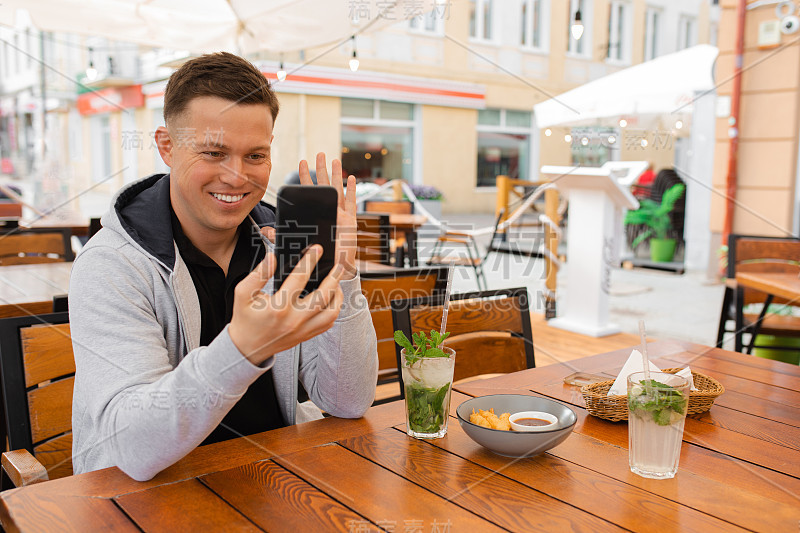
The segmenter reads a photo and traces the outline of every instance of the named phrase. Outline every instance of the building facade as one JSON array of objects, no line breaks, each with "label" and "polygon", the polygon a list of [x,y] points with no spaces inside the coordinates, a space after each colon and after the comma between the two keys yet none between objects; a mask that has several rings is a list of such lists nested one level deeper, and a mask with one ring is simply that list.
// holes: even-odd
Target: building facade
[{"label": "building facade", "polygon": [[[346,171],[367,182],[398,178],[435,186],[444,192],[444,213],[494,212],[496,174],[537,181],[539,166],[547,164],[601,165],[605,160],[651,160],[657,169],[673,165],[676,147],[628,142],[636,124],[611,128],[557,128],[538,130],[532,106],[557,94],[630,65],[700,43],[716,41],[716,6],[708,0],[454,0],[439,3],[434,11],[398,23],[379,32],[362,34],[325,54],[323,48],[282,55],[263,53],[250,57],[273,82],[282,106],[275,130],[273,175],[269,189],[274,192],[301,159],[312,159],[319,150],[341,158]],[[4,42],[0,80],[0,157],[10,160],[17,175],[54,174],[67,184],[75,207],[88,214],[102,213],[112,192],[137,177],[165,169],[151,140],[155,128],[162,124],[163,89],[167,76],[185,55],[77,36],[42,34],[25,24],[0,32]],[[43,43],[45,62],[56,62],[56,71],[45,69],[44,92],[35,52],[29,68],[20,49],[30,34],[33,51],[37,42]],[[579,9],[585,31],[579,40],[572,37],[570,30]],[[49,167],[35,157],[37,139],[52,139],[45,142]],[[347,67],[355,46],[360,65],[354,73]],[[36,102],[49,101],[47,113],[36,112]],[[98,71],[92,81],[84,74],[89,64]],[[276,79],[281,63],[288,74],[283,81]],[[342,16],[354,16],[355,1]]]}]

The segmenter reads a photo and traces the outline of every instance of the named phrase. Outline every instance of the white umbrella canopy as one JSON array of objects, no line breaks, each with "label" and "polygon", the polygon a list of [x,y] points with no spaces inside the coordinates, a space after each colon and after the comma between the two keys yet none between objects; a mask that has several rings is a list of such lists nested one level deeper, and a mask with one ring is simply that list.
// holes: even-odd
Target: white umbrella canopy
[{"label": "white umbrella canopy", "polygon": [[213,0],[4,0],[0,6],[0,24],[14,26],[16,9],[28,11],[35,26],[41,30],[95,35],[115,40],[200,53],[225,50],[244,54],[260,50],[279,52],[289,52],[342,42],[351,35],[379,29],[433,9],[444,10],[447,6],[440,0],[398,0],[389,2],[377,0]]},{"label": "white umbrella canopy", "polygon": [[710,45],[698,45],[693,47],[647,61],[592,81],[534,106],[536,121],[539,128],[554,126],[611,125],[623,117],[638,117],[643,120],[670,114],[673,120],[681,116],[690,114],[696,92],[710,90],[714,88],[713,67],[719,49]]}]

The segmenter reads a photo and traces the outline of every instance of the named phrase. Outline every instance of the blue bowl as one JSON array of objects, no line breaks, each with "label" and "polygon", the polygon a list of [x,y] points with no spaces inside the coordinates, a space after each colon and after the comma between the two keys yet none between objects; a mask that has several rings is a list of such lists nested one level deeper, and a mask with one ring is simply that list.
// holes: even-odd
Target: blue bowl
[{"label": "blue bowl", "polygon": [[[540,454],[558,445],[570,435],[577,421],[577,417],[572,409],[561,403],[541,397],[522,395],[497,394],[473,398],[460,404],[455,412],[462,428],[469,437],[477,443],[495,453],[509,457],[528,457]],[[497,430],[476,425],[468,421],[474,408],[476,413],[480,409],[488,411],[491,407],[497,415],[508,412],[512,414],[524,411],[540,411],[552,414],[559,419],[551,430],[536,432],[521,432]]]}]

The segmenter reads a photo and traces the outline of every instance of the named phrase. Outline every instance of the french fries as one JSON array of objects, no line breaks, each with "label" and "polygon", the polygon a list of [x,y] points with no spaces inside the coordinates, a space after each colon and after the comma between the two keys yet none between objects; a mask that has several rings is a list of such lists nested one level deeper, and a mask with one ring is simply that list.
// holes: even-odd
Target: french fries
[{"label": "french fries", "polygon": [[493,408],[488,411],[486,411],[479,409],[477,414],[473,408],[473,410],[470,416],[470,422],[480,426],[498,430],[511,431],[511,427],[509,419],[511,413],[504,413],[499,416],[495,415]]}]

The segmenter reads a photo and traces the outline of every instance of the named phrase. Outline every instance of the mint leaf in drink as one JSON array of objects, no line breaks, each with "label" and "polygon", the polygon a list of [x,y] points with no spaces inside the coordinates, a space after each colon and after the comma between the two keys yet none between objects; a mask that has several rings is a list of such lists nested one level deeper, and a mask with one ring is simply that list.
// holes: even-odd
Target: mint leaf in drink
[{"label": "mint leaf in drink", "polygon": [[441,342],[449,336],[449,332],[441,335],[433,329],[429,340],[424,332],[412,333],[413,345],[401,330],[396,330],[394,334],[394,339],[397,344],[406,350],[405,354],[408,365],[412,365],[421,358],[450,357],[440,348]]},{"label": "mint leaf in drink", "polygon": [[631,388],[628,399],[630,412],[641,416],[649,412],[656,424],[664,426],[671,424],[673,420],[682,416],[687,408],[687,398],[682,392],[670,386],[654,380],[643,380],[636,386]]},{"label": "mint leaf in drink", "polygon": [[437,357],[448,357],[448,353],[447,355],[442,349],[438,348],[429,348],[426,352],[426,357],[432,357],[430,358]]},{"label": "mint leaf in drink", "polygon": [[404,333],[400,330],[396,330],[394,333],[394,339],[396,343],[407,350],[407,353],[414,352],[414,349],[411,343]]}]

